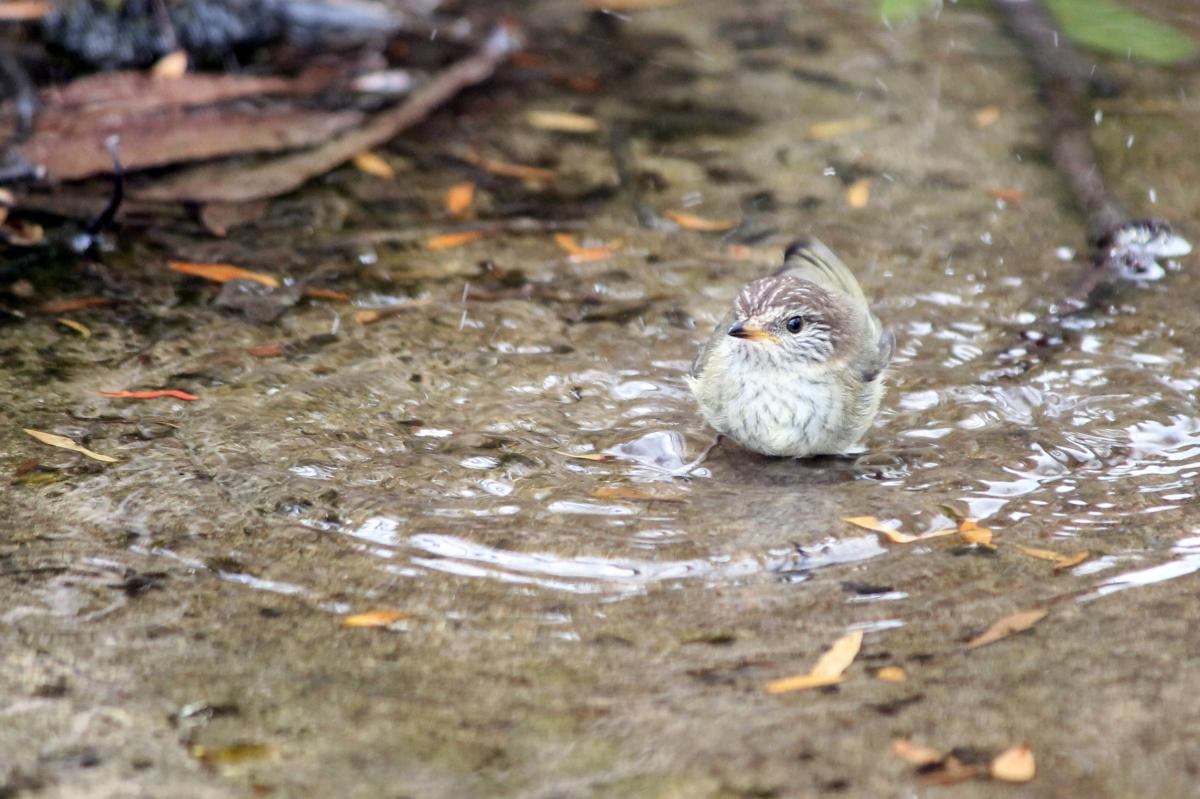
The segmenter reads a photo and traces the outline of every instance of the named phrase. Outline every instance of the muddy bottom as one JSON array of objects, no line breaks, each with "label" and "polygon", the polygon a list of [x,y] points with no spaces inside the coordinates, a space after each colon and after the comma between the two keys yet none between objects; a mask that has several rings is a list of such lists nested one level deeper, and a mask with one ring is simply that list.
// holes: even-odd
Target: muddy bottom
[{"label": "muddy bottom", "polygon": [[[72,313],[90,339],[42,314],[5,326],[0,347],[4,487],[0,513],[0,796],[694,797],[1195,796],[1200,767],[1200,661],[1195,594],[1200,545],[1197,278],[1187,259],[1159,282],[1128,286],[1102,311],[1073,321],[1061,345],[1034,351],[1020,335],[1083,269],[1084,226],[1042,150],[1043,119],[1024,64],[987,14],[961,7],[888,31],[869,5],[695,2],[626,16],[584,14],[574,2],[544,2],[526,10],[532,53],[383,153],[403,170],[391,181],[343,168],[217,240],[190,217],[129,228],[101,271],[66,267],[31,277],[39,301],[104,293],[111,305]],[[785,244],[805,233],[819,236],[853,267],[899,344],[888,394],[863,458],[797,462],[759,457],[725,443],[699,464],[710,439],[683,380],[693,355],[743,283],[775,267]],[[1200,83],[1194,68],[1170,72],[1112,62],[1127,91],[1097,118],[1095,140],[1114,184],[1136,214],[1169,217],[1195,242],[1200,166],[1192,154]],[[269,324],[215,303],[222,288],[166,270],[166,260],[224,261],[350,294],[352,302],[308,298]],[[980,778],[942,789],[889,750],[902,737],[978,762],[1027,741],[1038,762],[1034,782],[1018,788]],[[440,210],[447,188],[474,179],[477,219],[537,218],[539,232],[494,232],[459,247],[431,250],[424,239],[468,225]],[[861,629],[864,646],[839,685],[776,696],[763,691],[770,680],[806,672],[836,638]],[[971,519],[992,531],[994,549],[951,535],[901,545],[842,520],[864,515],[918,536]],[[963,645],[1005,615],[1034,607],[1050,612],[1030,630],[974,650]],[[460,159],[469,151],[555,171],[554,181],[527,181],[481,172]],[[639,225],[638,208],[737,222],[721,233]],[[600,120],[600,132],[568,134],[530,126],[529,110],[571,111]],[[120,460],[105,464],[33,441],[21,428],[53,431]],[[180,388],[199,400],[105,398],[100,390]],[[612,132],[637,174],[622,186],[613,157]],[[392,612],[383,626],[346,627],[348,616]],[[1166,17],[1200,34],[1200,18],[1162,4]],[[557,224],[586,252],[572,256],[550,234]],[[359,312],[403,304],[404,309],[364,323]],[[1046,553],[1087,558],[1059,569]],[[904,681],[878,679],[883,667],[900,667]]]}]

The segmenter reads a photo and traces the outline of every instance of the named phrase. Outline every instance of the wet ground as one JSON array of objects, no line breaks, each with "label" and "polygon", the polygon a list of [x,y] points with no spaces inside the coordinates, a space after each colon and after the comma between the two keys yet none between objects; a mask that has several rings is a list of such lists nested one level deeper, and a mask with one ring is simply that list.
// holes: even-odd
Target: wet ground
[{"label": "wet ground", "polygon": [[[408,168],[393,182],[346,169],[273,206],[266,219],[216,241],[192,221],[128,223],[107,278],[51,272],[34,281],[39,300],[109,292],[116,305],[70,315],[93,332],[87,340],[45,316],[6,326],[0,351],[4,488],[0,521],[0,796],[782,797],[801,796],[1194,796],[1200,769],[1200,644],[1196,636],[1200,530],[1193,489],[1200,466],[1200,322],[1195,311],[1200,279],[1187,262],[1161,282],[1130,287],[1102,312],[1075,321],[1062,348],[1022,356],[1020,334],[1079,271],[1084,227],[1043,155],[1041,114],[1024,64],[987,14],[963,8],[888,32],[865,5],[761,3],[747,9],[701,0],[627,17],[590,18],[571,2],[547,2],[523,11],[539,61],[508,68],[490,88],[469,93],[389,153]],[[853,266],[899,343],[892,385],[862,460],[778,461],[723,446],[703,465],[691,463],[710,440],[682,380],[691,358],[740,285],[769,269],[799,233],[818,234]],[[1095,137],[1115,185],[1136,213],[1170,217],[1195,242],[1200,164],[1193,157],[1200,74],[1110,64],[1130,87],[1099,116]],[[308,300],[268,325],[211,304],[219,289],[165,270],[166,259],[223,260],[352,293],[354,304]],[[614,258],[573,264],[546,233],[493,235],[460,248],[428,251],[419,239],[460,226],[439,210],[446,187],[465,178],[480,180],[479,216],[525,215],[574,220],[583,245],[609,244]],[[743,221],[732,233],[649,230],[637,225],[630,190],[620,189],[606,136],[531,129],[525,111],[570,110],[625,127],[644,205]],[[981,781],[930,787],[888,748],[897,736],[986,756],[1028,740],[1040,772],[1024,789]],[[779,696],[763,693],[768,680],[806,671],[837,636],[863,629],[865,646],[841,686]],[[840,520],[865,514],[927,532],[967,514],[995,532],[995,552],[951,538],[898,546]],[[483,175],[447,158],[473,145],[492,157],[557,170],[549,187]],[[961,645],[1003,615],[1035,606],[1051,610],[1031,631],[974,651]],[[121,460],[108,466],[32,441],[22,427],[62,433]],[[198,401],[105,399],[98,390],[151,387],[190,390]],[[387,628],[345,628],[343,616],[380,609],[408,614]],[[1016,545],[1091,557],[1059,573]],[[863,119],[865,129],[823,139],[805,136],[815,123]],[[354,321],[356,310],[422,300],[372,325]],[[1200,34],[1200,19],[1181,2],[1163,17]],[[871,177],[867,207],[849,208],[848,186]],[[903,667],[907,682],[877,680],[883,666]],[[277,343],[282,357],[254,357],[246,349]]]}]

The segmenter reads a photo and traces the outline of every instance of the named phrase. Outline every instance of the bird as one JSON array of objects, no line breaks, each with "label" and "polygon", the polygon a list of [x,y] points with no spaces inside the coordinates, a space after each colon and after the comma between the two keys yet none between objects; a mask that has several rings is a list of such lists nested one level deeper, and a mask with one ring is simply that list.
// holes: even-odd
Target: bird
[{"label": "bird", "polygon": [[878,412],[885,389],[886,371],[895,351],[895,337],[872,312],[861,287],[849,268],[827,247],[816,239],[798,240],[786,248],[783,265],[772,274],[745,284],[728,312],[699,351],[687,379],[705,421],[720,434],[749,450],[763,455],[798,458],[820,455],[858,455],[866,450],[860,443]]}]

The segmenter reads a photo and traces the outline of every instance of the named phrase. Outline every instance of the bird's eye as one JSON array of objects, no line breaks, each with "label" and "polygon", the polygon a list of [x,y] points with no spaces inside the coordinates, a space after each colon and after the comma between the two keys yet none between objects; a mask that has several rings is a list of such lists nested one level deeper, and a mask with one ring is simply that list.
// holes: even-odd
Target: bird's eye
[{"label": "bird's eye", "polygon": [[795,334],[800,332],[804,324],[803,316],[796,315],[787,319],[786,323],[786,327],[789,332]]}]

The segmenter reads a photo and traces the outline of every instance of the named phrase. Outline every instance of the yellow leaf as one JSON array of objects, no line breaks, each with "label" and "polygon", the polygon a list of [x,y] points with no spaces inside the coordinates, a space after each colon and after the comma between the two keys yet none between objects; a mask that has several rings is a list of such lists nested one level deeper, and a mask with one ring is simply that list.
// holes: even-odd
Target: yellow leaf
[{"label": "yellow leaf", "polygon": [[23,429],[25,433],[45,444],[77,452],[97,461],[108,463],[118,462],[117,458],[97,453],[84,447],[67,437],[43,431],[31,429]]},{"label": "yellow leaf", "polygon": [[871,189],[873,182],[873,178],[861,178],[850,185],[846,196],[849,207],[853,209],[858,209],[865,208],[869,202]]},{"label": "yellow leaf", "polygon": [[346,616],[341,623],[346,627],[376,627],[389,625],[397,621],[409,618],[411,614],[397,611],[380,610]]},{"label": "yellow leaf", "polygon": [[1053,561],[1058,561],[1064,557],[1056,552],[1048,550],[1029,547],[1018,545],[1018,550],[1025,554],[1036,558]]},{"label": "yellow leaf", "polygon": [[710,219],[682,211],[672,210],[667,210],[662,215],[673,221],[681,227],[689,230],[711,232],[720,232],[730,230],[737,226],[738,221],[727,219]]},{"label": "yellow leaf", "polygon": [[891,752],[912,765],[921,766],[931,765],[941,760],[944,754],[939,751],[930,747],[917,744],[908,739],[900,738],[892,740]]},{"label": "yellow leaf", "polygon": [[365,150],[353,157],[353,165],[360,171],[370,175],[384,179],[394,179],[396,174],[394,167],[379,155]]},{"label": "yellow leaf", "polygon": [[560,454],[570,458],[598,462],[611,462],[616,460],[615,456],[601,453],[573,453],[562,451],[556,451]]},{"label": "yellow leaf", "polygon": [[169,268],[174,271],[222,283],[240,279],[253,281],[272,288],[278,288],[281,284],[278,279],[270,275],[253,271],[227,264],[215,264],[180,262],[173,261],[168,263]]},{"label": "yellow leaf", "polygon": [[426,249],[437,250],[455,248],[483,238],[485,234],[480,230],[472,230],[443,234],[432,237],[425,242]]},{"label": "yellow leaf", "polygon": [[1002,618],[993,623],[986,631],[965,644],[966,649],[972,649],[996,642],[1017,633],[1028,629],[1048,615],[1048,609],[1040,608],[1018,612]]},{"label": "yellow leaf", "polygon": [[765,689],[767,693],[774,694],[789,692],[836,684],[842,681],[844,672],[854,660],[860,650],[863,637],[863,631],[856,631],[841,637],[822,655],[809,673],[775,680],[768,683]]},{"label": "yellow leaf", "polygon": [[991,776],[995,779],[1007,782],[1023,783],[1031,781],[1036,773],[1036,765],[1034,756],[1027,742],[1009,749],[994,757],[990,765]]},{"label": "yellow leaf", "polygon": [[992,542],[993,534],[991,530],[987,528],[979,527],[972,519],[966,519],[960,522],[959,529],[959,534],[964,543],[978,545],[990,549],[996,549],[996,545]]},{"label": "yellow leaf", "polygon": [[183,50],[175,50],[163,56],[152,66],[150,71],[153,78],[158,79],[176,79],[186,74],[188,67],[188,53]]},{"label": "yellow leaf", "polygon": [[445,203],[446,211],[453,216],[463,216],[473,203],[476,187],[473,182],[468,181],[456,184],[447,191]]},{"label": "yellow leaf", "polygon": [[90,338],[92,334],[89,328],[85,325],[75,320],[64,317],[58,317],[55,321],[60,324],[65,326],[75,331],[85,339]]},{"label": "yellow leaf", "polygon": [[198,744],[192,745],[189,751],[193,757],[210,766],[230,766],[251,761],[272,760],[277,760],[279,756],[277,748],[270,744],[258,743],[237,743],[229,747],[211,748]]},{"label": "yellow leaf", "polygon": [[876,673],[877,679],[889,682],[905,682],[908,677],[904,669],[896,666],[882,667]]},{"label": "yellow leaf", "polygon": [[591,133],[599,130],[599,123],[594,117],[568,112],[532,110],[526,113],[526,121],[533,127],[544,130],[574,133]]},{"label": "yellow leaf", "polygon": [[865,116],[814,123],[806,131],[806,138],[810,140],[822,140],[835,138],[864,131],[875,127],[877,123],[874,118]]}]

